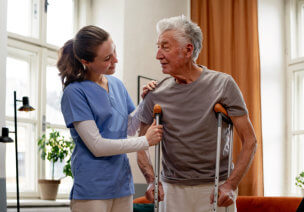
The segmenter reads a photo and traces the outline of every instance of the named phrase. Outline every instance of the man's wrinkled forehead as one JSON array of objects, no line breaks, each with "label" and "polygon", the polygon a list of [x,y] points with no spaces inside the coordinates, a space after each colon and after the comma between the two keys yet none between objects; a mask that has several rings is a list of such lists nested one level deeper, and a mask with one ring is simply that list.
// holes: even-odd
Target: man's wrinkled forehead
[{"label": "man's wrinkled forehead", "polygon": [[165,40],[157,40],[159,41],[155,44],[160,45],[164,45],[169,44],[169,41]]},{"label": "man's wrinkled forehead", "polygon": [[174,32],[171,30],[167,31],[166,31],[159,35],[157,43],[157,45],[162,45],[170,43],[174,40],[175,40],[174,37]]}]

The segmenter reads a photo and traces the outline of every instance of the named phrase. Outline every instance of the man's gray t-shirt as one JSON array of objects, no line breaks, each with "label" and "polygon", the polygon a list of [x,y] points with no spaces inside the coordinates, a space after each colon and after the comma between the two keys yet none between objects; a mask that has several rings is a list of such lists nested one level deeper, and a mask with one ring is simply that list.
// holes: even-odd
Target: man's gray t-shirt
[{"label": "man's gray t-shirt", "polygon": [[[151,124],[153,120],[153,108],[155,104],[159,104],[162,109],[161,123],[164,130],[162,144],[162,164],[163,168],[161,176],[163,181],[170,183],[176,183],[186,185],[196,185],[208,182],[213,182],[215,174],[216,149],[217,129],[217,119],[213,108],[216,103],[221,103],[227,110],[229,116],[241,116],[248,113],[241,93],[237,85],[231,76],[227,74],[210,70],[203,66],[203,70],[201,76],[195,81],[189,84],[178,84],[173,77],[166,78],[160,82],[157,88],[146,96],[144,100],[143,110],[139,118],[144,123]],[[221,151],[220,180],[227,179],[228,159],[228,151],[227,147],[229,138],[229,132],[228,124],[223,122]]]}]

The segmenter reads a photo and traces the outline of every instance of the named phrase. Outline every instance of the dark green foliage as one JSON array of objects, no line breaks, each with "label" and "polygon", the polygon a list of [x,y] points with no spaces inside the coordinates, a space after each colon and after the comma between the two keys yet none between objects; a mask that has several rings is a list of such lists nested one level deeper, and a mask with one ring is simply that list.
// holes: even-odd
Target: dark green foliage
[{"label": "dark green foliage", "polygon": [[[72,172],[71,169],[71,154],[69,158],[66,162],[66,165],[64,166],[63,171],[66,176],[69,176],[73,178]],[[75,144],[72,142],[72,145],[70,147],[70,152],[72,153]]]}]

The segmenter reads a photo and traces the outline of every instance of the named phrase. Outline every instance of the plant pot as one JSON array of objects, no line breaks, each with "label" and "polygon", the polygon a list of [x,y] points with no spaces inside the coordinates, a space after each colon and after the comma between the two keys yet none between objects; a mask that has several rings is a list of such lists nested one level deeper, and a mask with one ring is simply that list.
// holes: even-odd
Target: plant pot
[{"label": "plant pot", "polygon": [[59,183],[60,185],[60,180],[53,180],[39,179],[38,182],[39,187],[40,199],[45,200],[55,200],[57,195],[58,189]]}]

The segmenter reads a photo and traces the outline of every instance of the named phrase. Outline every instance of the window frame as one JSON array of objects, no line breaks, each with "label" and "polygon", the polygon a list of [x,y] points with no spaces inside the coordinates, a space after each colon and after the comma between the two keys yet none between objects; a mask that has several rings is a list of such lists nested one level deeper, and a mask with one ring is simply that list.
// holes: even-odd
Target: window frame
[{"label": "window frame", "polygon": [[[302,26],[303,26],[304,22],[304,0],[299,0],[296,5],[296,17],[297,25]],[[304,43],[304,28],[300,28],[302,29],[297,30],[297,43],[300,43],[300,45],[296,45],[297,47],[296,52],[297,50],[297,55],[301,55],[302,53],[302,60],[304,57],[304,50],[299,49],[299,47],[303,47]],[[302,38],[302,40],[299,39]]]},{"label": "window frame", "polygon": [[[7,56],[8,57],[30,60],[32,59],[27,59],[25,55],[24,57],[22,52],[24,51],[34,55],[36,55],[36,59],[30,68],[30,97],[31,104],[39,102],[39,96],[33,92],[38,89],[38,82],[39,74],[38,70],[40,70],[39,61],[38,56],[39,58],[40,51],[38,47],[36,46],[29,45],[25,43],[8,38],[7,47],[8,45]],[[33,124],[36,129],[34,133],[35,138],[37,138],[37,126],[39,126],[39,110],[36,106],[37,112],[35,117],[28,118],[24,118],[20,117],[20,112],[17,113],[18,121],[18,125],[23,124]],[[37,185],[35,185],[33,192],[22,192],[22,196],[26,197],[30,197],[35,196],[37,189]],[[9,116],[5,115],[5,121],[14,122],[14,116]],[[15,192],[7,192],[7,197],[15,197]],[[35,157],[36,160],[35,169],[37,169],[37,154]],[[17,94],[17,99],[21,99],[21,95],[20,97],[17,92]],[[37,150],[37,146],[34,146],[34,150]],[[6,94],[11,96],[14,94]],[[34,99],[31,97],[35,97]],[[19,106],[21,105],[17,105],[17,107]],[[15,129],[10,129],[13,130]],[[37,179],[37,174],[36,177]]]},{"label": "window frame", "polygon": [[[300,71],[304,71],[304,56],[299,56],[300,54],[299,45],[297,45],[300,41],[301,34],[304,34],[304,27],[300,30],[298,29],[298,25],[303,24],[299,14],[301,9],[299,5],[296,0],[287,0],[286,3],[286,10],[285,25],[287,30],[286,37],[286,100],[286,114],[287,126],[286,124],[287,132],[287,136],[285,153],[286,157],[285,164],[286,170],[284,178],[285,180],[284,187],[285,195],[290,196],[295,196],[293,195],[301,196],[299,189],[296,189],[295,184],[294,174],[300,173],[298,159],[294,160],[295,154],[299,154],[299,150],[295,150],[298,152],[294,152],[293,148],[294,136],[300,135],[304,135],[304,129],[293,129],[294,121],[294,115],[295,93],[293,92],[295,81],[294,74]],[[300,5],[304,7],[304,0],[300,0]],[[303,12],[302,16],[304,16],[304,9]],[[304,40],[301,41],[303,44]]]}]

